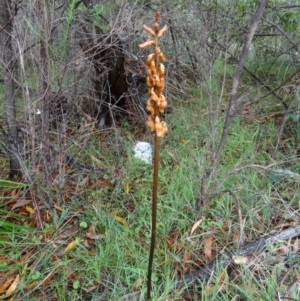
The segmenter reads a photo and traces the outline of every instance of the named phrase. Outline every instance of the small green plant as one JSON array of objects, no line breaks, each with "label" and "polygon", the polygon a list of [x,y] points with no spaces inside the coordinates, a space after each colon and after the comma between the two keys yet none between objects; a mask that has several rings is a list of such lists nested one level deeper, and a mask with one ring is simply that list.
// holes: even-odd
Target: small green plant
[{"label": "small green plant", "polygon": [[150,97],[147,103],[146,108],[149,113],[147,124],[151,132],[154,132],[155,136],[155,142],[153,182],[152,201],[152,217],[151,242],[148,266],[147,289],[147,300],[150,300],[151,294],[151,278],[155,244],[156,230],[157,204],[158,177],[159,165],[159,149],[160,139],[166,135],[167,131],[167,125],[165,121],[161,121],[161,114],[164,113],[167,104],[165,96],[163,94],[165,83],[165,67],[163,64],[166,60],[158,45],[158,41],[167,29],[166,25],[161,29],[159,30],[160,13],[157,12],[153,29],[143,24],[143,29],[151,35],[153,39],[149,40],[139,46],[142,50],[150,46],[154,46],[154,52],[148,55],[146,62],[146,66],[148,70],[148,74],[146,82],[150,92]]}]

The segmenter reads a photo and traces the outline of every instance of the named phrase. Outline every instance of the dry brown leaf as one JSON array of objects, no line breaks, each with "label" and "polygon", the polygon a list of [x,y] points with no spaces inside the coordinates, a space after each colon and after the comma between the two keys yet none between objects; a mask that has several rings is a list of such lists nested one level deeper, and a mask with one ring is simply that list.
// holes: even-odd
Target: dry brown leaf
[{"label": "dry brown leaf", "polygon": [[199,220],[195,223],[194,224],[191,230],[191,234],[190,232],[191,236],[198,227],[201,223],[202,221],[202,219]]},{"label": "dry brown leaf", "polygon": [[125,190],[126,194],[129,194],[130,190],[131,190],[132,186],[130,183],[126,183],[126,187]]},{"label": "dry brown leaf", "polygon": [[172,238],[166,238],[166,242],[169,249],[171,249],[173,247],[174,243],[174,239]]},{"label": "dry brown leaf", "polygon": [[10,276],[6,279],[4,283],[0,284],[0,293],[1,293],[9,287],[15,278],[15,275],[12,275]]},{"label": "dry brown leaf", "polygon": [[280,255],[288,255],[289,253],[289,247],[285,245],[282,245],[281,247],[276,250],[276,253]]},{"label": "dry brown leaf", "polygon": [[93,183],[92,187],[93,189],[102,188],[110,186],[112,186],[111,182],[109,181],[111,180],[102,179],[97,180],[95,183]]},{"label": "dry brown leaf", "polygon": [[121,217],[116,215],[112,216],[116,219],[115,220],[122,224],[126,227],[129,227],[129,225],[127,221]]},{"label": "dry brown leaf", "polygon": [[51,236],[51,235],[54,231],[54,229],[50,229],[44,233],[42,237],[41,241],[45,241],[47,238]]},{"label": "dry brown leaf", "polygon": [[83,112],[82,111],[83,116],[88,122],[92,122],[93,120],[93,118],[89,115]]},{"label": "dry brown leaf", "polygon": [[27,290],[31,290],[35,287],[36,287],[38,283],[36,282],[38,281],[35,281],[25,286],[26,291]]},{"label": "dry brown leaf", "polygon": [[188,263],[191,259],[191,251],[187,248],[185,248],[183,259],[183,263],[184,265]]},{"label": "dry brown leaf", "polygon": [[236,246],[239,242],[240,236],[240,231],[237,229],[236,228],[233,232],[231,237],[235,244]]},{"label": "dry brown leaf", "polygon": [[19,263],[22,263],[27,261],[32,255],[32,253],[27,253],[21,257],[19,261]]},{"label": "dry brown leaf", "polygon": [[106,237],[106,235],[102,234],[95,234],[88,232],[90,233],[86,233],[85,236],[87,238],[94,240],[102,239]]},{"label": "dry brown leaf", "polygon": [[87,176],[77,185],[80,186],[86,186],[88,184],[89,180],[89,176]]},{"label": "dry brown leaf", "polygon": [[57,205],[55,204],[53,205],[55,209],[61,212],[63,212],[63,209]]},{"label": "dry brown leaf", "polygon": [[214,285],[209,285],[209,283],[206,287],[206,291],[210,294],[218,294],[216,293],[222,291],[225,287],[226,274],[227,273],[223,272],[222,273],[220,276],[218,283],[217,283]]},{"label": "dry brown leaf", "polygon": [[180,239],[178,237],[178,233],[172,232],[169,237],[166,238],[166,242],[169,249],[170,249],[176,254],[178,254],[182,249],[182,244],[180,244]]},{"label": "dry brown leaf", "polygon": [[20,196],[21,195],[19,191],[20,190],[14,189],[11,193],[11,198],[15,198]]},{"label": "dry brown leaf", "polygon": [[28,206],[25,206],[26,211],[33,215],[35,215],[35,211],[32,207],[27,205]]},{"label": "dry brown leaf", "polygon": [[12,282],[10,286],[4,295],[0,295],[0,299],[5,299],[9,297],[14,293],[18,286],[20,279],[20,275],[18,274],[15,278],[13,282]]},{"label": "dry brown leaf", "polygon": [[57,271],[55,267],[44,279],[42,282],[42,286],[44,290],[49,283],[53,277],[56,273]]},{"label": "dry brown leaf", "polygon": [[246,264],[248,262],[248,258],[247,257],[239,256],[232,256],[232,261],[233,259],[234,263],[239,264]]},{"label": "dry brown leaf", "polygon": [[76,238],[76,239],[68,244],[64,251],[64,253],[65,253],[69,251],[75,247],[82,242],[82,240],[78,238]]},{"label": "dry brown leaf", "polygon": [[226,221],[224,221],[222,225],[222,233],[224,231],[228,231],[229,226],[228,228],[228,222]]},{"label": "dry brown leaf", "polygon": [[175,269],[179,274],[183,274],[184,273],[184,269],[182,265],[178,262],[175,262],[174,265]]},{"label": "dry brown leaf", "polygon": [[295,241],[292,246],[293,252],[293,254],[296,254],[299,250],[299,239],[297,238],[296,237]]},{"label": "dry brown leaf", "polygon": [[94,284],[84,289],[85,293],[91,293],[93,291],[98,288],[101,283],[102,282],[95,281],[92,283]]},{"label": "dry brown leaf", "polygon": [[6,263],[10,261],[9,258],[1,254],[0,255],[0,262],[5,262]]},{"label": "dry brown leaf", "polygon": [[32,200],[30,199],[18,199],[14,205],[13,204],[12,210],[17,208],[22,207],[24,206],[32,203]]},{"label": "dry brown leaf", "polygon": [[204,252],[205,257],[208,262],[212,260],[213,258],[213,253],[212,255],[214,244],[215,246],[213,236],[210,234],[209,234],[205,236],[203,240]]},{"label": "dry brown leaf", "polygon": [[296,226],[296,222],[292,221],[294,222],[284,223],[280,224],[275,226],[274,229],[281,229],[285,228],[294,227]]},{"label": "dry brown leaf", "polygon": [[226,280],[226,272],[222,272],[220,276],[220,277],[218,285],[219,291],[224,289],[225,284]]}]

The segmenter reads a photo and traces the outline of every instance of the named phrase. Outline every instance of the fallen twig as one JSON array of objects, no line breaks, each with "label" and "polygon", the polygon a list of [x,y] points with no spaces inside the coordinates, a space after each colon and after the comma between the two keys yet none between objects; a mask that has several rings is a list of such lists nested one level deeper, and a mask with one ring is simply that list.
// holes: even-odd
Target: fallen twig
[{"label": "fallen twig", "polygon": [[190,286],[196,284],[201,284],[207,281],[211,278],[212,274],[217,272],[217,269],[223,268],[226,269],[231,265],[235,263],[233,256],[244,257],[247,259],[246,262],[257,262],[257,260],[260,256],[259,252],[261,252],[268,247],[276,243],[284,241],[288,239],[293,238],[300,235],[300,225],[296,226],[296,227],[281,231],[277,231],[264,236],[257,240],[249,243],[240,248],[235,252],[229,251],[217,258],[206,266],[202,267],[195,271],[177,277],[176,286],[177,289],[181,288],[184,286]]}]

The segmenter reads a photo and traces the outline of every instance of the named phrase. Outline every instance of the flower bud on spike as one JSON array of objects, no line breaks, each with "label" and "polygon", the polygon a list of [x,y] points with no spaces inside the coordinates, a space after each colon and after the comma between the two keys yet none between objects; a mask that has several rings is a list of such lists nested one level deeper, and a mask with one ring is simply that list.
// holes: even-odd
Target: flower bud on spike
[{"label": "flower bud on spike", "polygon": [[143,25],[143,29],[154,37],[155,37],[156,33],[149,27],[147,25]]},{"label": "flower bud on spike", "polygon": [[151,64],[154,58],[154,54],[152,53],[150,54],[149,54],[146,60],[146,65],[149,69],[151,66]]},{"label": "flower bud on spike", "polygon": [[160,113],[164,113],[165,109],[167,106],[167,102],[165,100],[161,100],[159,107],[159,109]]},{"label": "flower bud on spike", "polygon": [[147,76],[146,80],[146,84],[148,88],[154,87],[153,86],[153,82],[150,76]]},{"label": "flower bud on spike", "polygon": [[158,33],[158,38],[160,38],[164,33],[167,29],[167,27],[165,24],[164,26]]},{"label": "flower bud on spike", "polygon": [[156,18],[155,19],[156,23],[159,23],[160,21],[160,13],[158,12],[156,12]]},{"label": "flower bud on spike", "polygon": [[166,59],[163,53],[161,51],[159,55],[160,60],[164,63],[166,62]]},{"label": "flower bud on spike", "polygon": [[151,100],[156,103],[157,106],[160,101],[159,97],[158,97],[153,88],[152,88],[150,92],[151,96]]},{"label": "flower bud on spike", "polygon": [[155,121],[155,130],[157,131],[161,131],[162,127],[162,125],[160,121],[159,117],[156,116]]},{"label": "flower bud on spike", "polygon": [[150,70],[150,74],[153,76],[157,75],[157,71],[155,62],[153,60],[151,63]]},{"label": "flower bud on spike", "polygon": [[162,124],[162,136],[163,138],[166,134],[168,130],[166,122],[162,121],[161,126]]},{"label": "flower bud on spike", "polygon": [[159,55],[161,52],[160,47],[156,47],[155,50],[155,56],[159,56]]},{"label": "flower bud on spike", "polygon": [[157,86],[160,81],[159,77],[157,76],[159,75],[154,75],[153,77],[152,75],[151,81],[152,79],[153,87],[157,87]]},{"label": "flower bud on spike", "polygon": [[163,91],[161,90],[163,90],[165,85],[164,78],[159,79],[156,83],[155,81],[155,86],[157,89],[157,90],[159,93]]},{"label": "flower bud on spike", "polygon": [[150,98],[147,102],[146,109],[152,117],[153,115],[154,117],[155,111],[151,103],[151,99]]},{"label": "flower bud on spike", "polygon": [[139,48],[144,49],[150,46],[151,46],[155,45],[155,41],[151,40],[149,40],[141,44],[139,44]]},{"label": "flower bud on spike", "polygon": [[161,62],[159,65],[159,75],[161,78],[165,76],[165,67]]},{"label": "flower bud on spike", "polygon": [[162,138],[163,138],[163,132],[161,129],[160,131],[156,131],[157,137]]},{"label": "flower bud on spike", "polygon": [[148,116],[147,122],[147,126],[148,126],[151,132],[153,132],[155,129],[155,124],[153,120],[152,116]]}]

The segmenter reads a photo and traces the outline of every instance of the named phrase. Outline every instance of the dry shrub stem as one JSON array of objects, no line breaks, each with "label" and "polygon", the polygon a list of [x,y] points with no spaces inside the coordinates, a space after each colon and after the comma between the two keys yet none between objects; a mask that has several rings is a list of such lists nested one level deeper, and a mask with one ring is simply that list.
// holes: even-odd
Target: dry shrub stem
[{"label": "dry shrub stem", "polygon": [[[300,74],[300,68],[298,68],[298,69],[285,79],[283,82],[273,89],[269,91],[269,92],[258,98],[253,101],[247,103],[243,106],[241,110],[242,110],[248,106],[252,106],[252,105],[257,103],[261,101],[263,99],[271,95],[271,94],[275,95],[273,94],[280,89],[288,83],[298,74]],[[288,109],[288,106],[286,105],[285,104],[285,108]]]},{"label": "dry shrub stem", "polygon": [[[223,131],[219,145],[215,155],[213,159],[213,162],[208,172],[203,176],[201,188],[201,193],[202,203],[205,205],[207,202],[207,196],[208,184],[210,177],[214,175],[216,168],[221,156],[224,146],[225,146],[231,124],[236,112],[237,96],[238,89],[240,81],[240,78],[247,55],[254,35],[264,11],[268,0],[261,0],[253,17],[251,25],[245,42],[239,60],[236,71],[233,81],[229,106],[227,112],[224,126]],[[197,204],[198,209],[201,204]]]},{"label": "dry shrub stem", "polygon": [[289,116],[290,116],[290,112],[291,112],[296,100],[295,97],[291,102],[284,115],[281,125],[279,129],[272,153],[272,157],[274,160],[277,151],[280,144],[284,129]]},{"label": "dry shrub stem", "polygon": [[14,18],[17,14],[19,8],[18,3],[19,2],[15,1],[13,11],[12,9],[11,15],[9,19],[0,29],[0,33],[9,25],[11,24]]}]

